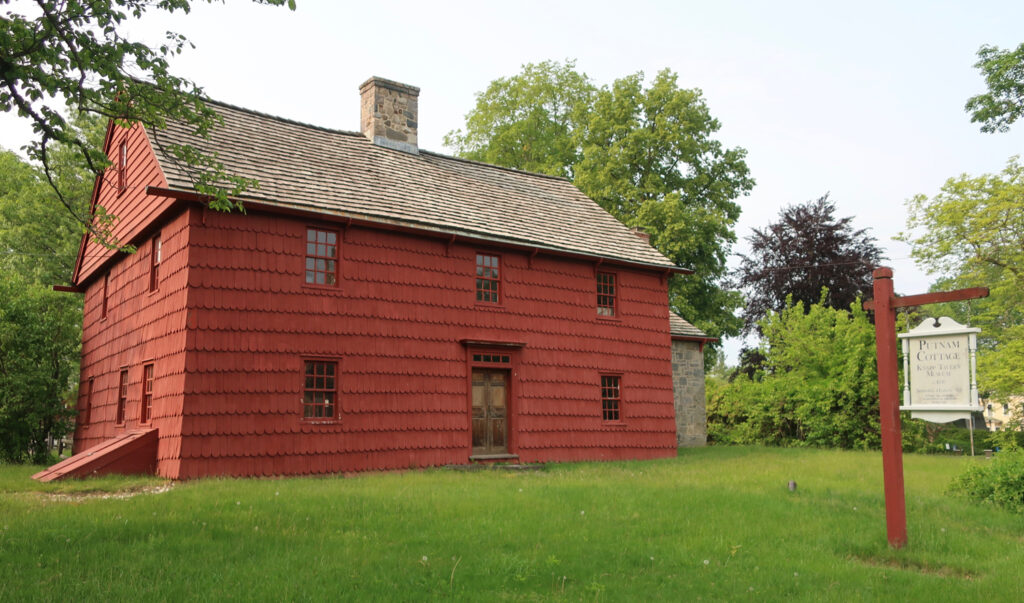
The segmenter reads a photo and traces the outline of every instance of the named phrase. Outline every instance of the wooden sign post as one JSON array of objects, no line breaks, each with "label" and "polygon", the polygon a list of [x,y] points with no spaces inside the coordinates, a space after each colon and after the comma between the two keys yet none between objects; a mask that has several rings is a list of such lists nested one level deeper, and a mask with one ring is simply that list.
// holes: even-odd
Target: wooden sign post
[{"label": "wooden sign post", "polygon": [[873,271],[873,289],[874,299],[863,303],[864,310],[873,310],[875,316],[877,370],[879,387],[880,421],[883,462],[883,474],[888,542],[892,548],[902,548],[907,542],[905,499],[903,475],[901,426],[899,412],[899,396],[897,343],[895,322],[896,308],[988,297],[988,288],[974,288],[898,297],[894,295],[893,274],[891,268],[881,267]]}]

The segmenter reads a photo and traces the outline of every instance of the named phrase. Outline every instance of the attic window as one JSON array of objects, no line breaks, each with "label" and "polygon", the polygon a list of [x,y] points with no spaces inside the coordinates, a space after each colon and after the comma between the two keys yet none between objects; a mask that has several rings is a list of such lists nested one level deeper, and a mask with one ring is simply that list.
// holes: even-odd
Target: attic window
[{"label": "attic window", "polygon": [[336,284],[337,251],[337,233],[333,231],[322,230],[308,227],[307,232],[305,266],[305,284],[332,286]]},{"label": "attic window", "polygon": [[597,281],[597,315],[605,317],[614,317],[616,314],[616,303],[615,274],[602,272],[598,272],[596,277]]},{"label": "attic window", "polygon": [[117,189],[119,193],[123,193],[127,188],[127,174],[128,148],[127,137],[123,137],[118,147],[118,156],[116,172],[117,174]]},{"label": "attic window", "polygon": [[500,303],[500,260],[499,256],[488,255],[479,253],[476,256],[476,302],[482,302],[496,304]]},{"label": "attic window", "polygon": [[620,380],[620,376],[601,375],[601,384],[602,416],[604,421],[620,421],[620,403],[621,397]]}]

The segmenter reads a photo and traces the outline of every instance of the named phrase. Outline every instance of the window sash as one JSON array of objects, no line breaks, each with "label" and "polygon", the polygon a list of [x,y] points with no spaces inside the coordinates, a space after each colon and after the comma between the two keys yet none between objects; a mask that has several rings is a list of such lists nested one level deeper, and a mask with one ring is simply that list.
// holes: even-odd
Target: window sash
[{"label": "window sash", "polygon": [[337,232],[312,228],[307,228],[304,278],[306,284],[333,286],[337,283],[338,236]]},{"label": "window sash", "polygon": [[500,256],[477,253],[476,258],[476,275],[475,285],[477,302],[500,304]]},{"label": "window sash", "polygon": [[617,376],[601,375],[601,384],[602,418],[605,421],[621,421],[621,378]]},{"label": "window sash", "polygon": [[140,423],[149,423],[152,416],[152,407],[154,368],[154,364],[146,364],[144,368],[142,399],[140,411]]},{"label": "window sash", "polygon": [[161,234],[156,234],[152,241],[151,257],[150,276],[149,291],[155,291],[158,289],[160,276],[160,266],[162,259],[162,243]]},{"label": "window sash", "polygon": [[119,193],[124,192],[127,188],[127,173],[128,149],[127,136],[121,140],[121,141],[118,147],[118,162],[116,171],[117,173],[117,189]]},{"label": "window sash", "polygon": [[325,419],[330,420],[336,418],[337,395],[337,362],[329,361],[314,361],[306,360],[305,364],[303,396],[303,419]]},{"label": "window sash", "polygon": [[102,290],[101,318],[106,318],[108,313],[108,306],[109,284],[109,272],[104,275]]},{"label": "window sash", "polygon": [[597,290],[597,312],[599,316],[612,317],[616,315],[616,291],[615,274],[598,272],[596,280]]},{"label": "window sash", "polygon": [[116,409],[115,422],[118,425],[123,425],[125,421],[125,409],[127,401],[128,391],[128,370],[124,369],[120,371],[119,379],[118,394]]}]

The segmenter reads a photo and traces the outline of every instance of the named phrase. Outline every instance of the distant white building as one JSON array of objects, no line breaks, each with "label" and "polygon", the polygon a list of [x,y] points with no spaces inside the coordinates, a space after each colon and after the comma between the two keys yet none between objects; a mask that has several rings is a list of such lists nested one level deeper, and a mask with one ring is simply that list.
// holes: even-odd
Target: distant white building
[{"label": "distant white building", "polygon": [[[1018,396],[1010,398],[1008,402],[998,402],[988,399],[982,401],[983,411],[986,428],[991,431],[1001,431],[1007,429],[1009,424],[1016,419],[1020,419],[1019,414],[1024,397]],[[1018,421],[1016,428],[1020,431],[1021,427]]]}]

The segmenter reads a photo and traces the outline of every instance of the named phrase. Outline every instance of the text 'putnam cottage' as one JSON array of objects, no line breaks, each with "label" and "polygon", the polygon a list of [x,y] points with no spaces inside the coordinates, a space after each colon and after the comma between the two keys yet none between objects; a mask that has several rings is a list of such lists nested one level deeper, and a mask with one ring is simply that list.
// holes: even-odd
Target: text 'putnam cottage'
[{"label": "text 'putnam cottage'", "polygon": [[[417,147],[417,88],[373,77],[362,86],[362,133],[333,131],[210,102],[224,122],[204,141],[177,122],[158,132],[110,126],[105,144],[115,167],[97,185],[93,201],[118,218],[112,234],[139,249],[129,256],[84,239],[73,282],[85,295],[79,414],[74,450],[154,470],[164,477],[283,475],[391,469],[499,460],[518,462],[654,458],[674,455],[678,443],[703,444],[702,333],[675,316],[670,327],[666,284],[672,273],[685,273],[564,179],[506,169],[423,151]],[[163,148],[184,143],[217,155],[230,173],[260,181],[245,198],[246,215],[208,211],[185,170]],[[674,381],[693,400],[674,400]],[[673,340],[679,360],[673,373]]]}]

